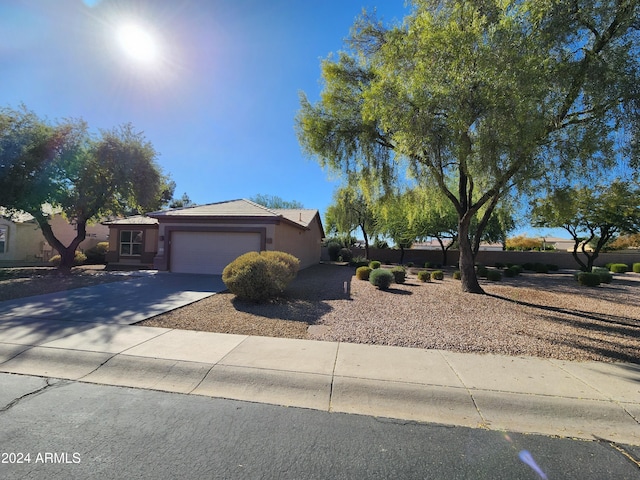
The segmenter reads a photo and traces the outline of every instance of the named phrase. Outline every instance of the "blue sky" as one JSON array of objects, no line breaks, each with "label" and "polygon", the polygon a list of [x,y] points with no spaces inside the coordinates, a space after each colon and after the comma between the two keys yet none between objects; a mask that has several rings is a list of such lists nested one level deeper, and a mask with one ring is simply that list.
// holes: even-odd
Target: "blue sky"
[{"label": "blue sky", "polygon": [[[71,117],[85,119],[93,131],[130,122],[145,135],[159,153],[158,162],[177,184],[176,197],[185,192],[198,204],[267,194],[301,202],[308,208],[326,209],[339,182],[329,180],[326,172],[302,154],[294,131],[294,119],[299,107],[299,91],[303,91],[314,101],[320,93],[320,61],[332,52],[339,52],[352,24],[364,7],[371,11],[379,2],[378,16],[385,21],[401,20],[407,12],[403,0],[102,0],[3,0],[0,4],[0,88],[3,106],[17,107],[21,102],[39,115],[52,120]],[[132,20],[145,26],[158,42],[158,60],[152,63],[131,60],[117,41],[116,28]]]},{"label": "blue sky", "polygon": [[[306,208],[316,208],[324,214],[340,182],[302,154],[294,129],[294,119],[299,107],[299,92],[303,91],[314,102],[322,89],[320,81],[320,61],[339,51],[361,9],[375,10],[383,22],[400,22],[409,11],[402,0],[9,0],[0,1],[0,104],[15,107],[22,103],[41,116],[53,120],[65,118],[84,118],[94,132],[130,122],[155,146],[162,169],[176,182],[176,197],[186,192],[194,202],[201,204],[265,194],[301,202]],[[150,63],[130,59],[117,40],[118,27],[132,22],[144,26],[157,41],[158,59]],[[567,236],[560,231],[530,231],[531,236],[540,233]]]}]

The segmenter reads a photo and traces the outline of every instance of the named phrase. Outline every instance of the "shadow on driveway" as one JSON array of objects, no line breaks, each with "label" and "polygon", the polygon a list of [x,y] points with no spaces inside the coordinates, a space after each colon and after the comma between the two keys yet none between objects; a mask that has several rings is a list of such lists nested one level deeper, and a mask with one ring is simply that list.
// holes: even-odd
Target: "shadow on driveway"
[{"label": "shadow on driveway", "polygon": [[8,301],[0,303],[0,327],[6,322],[46,320],[98,323],[132,324],[202,299],[226,289],[219,275],[195,275],[164,273],[156,273],[143,276],[134,276],[129,280],[98,285]]}]

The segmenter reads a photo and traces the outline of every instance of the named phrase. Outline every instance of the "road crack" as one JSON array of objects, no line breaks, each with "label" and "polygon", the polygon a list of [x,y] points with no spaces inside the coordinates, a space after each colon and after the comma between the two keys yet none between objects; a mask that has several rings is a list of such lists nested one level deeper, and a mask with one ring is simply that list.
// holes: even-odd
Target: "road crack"
[{"label": "road crack", "polygon": [[67,383],[67,382],[58,379],[44,378],[45,384],[40,388],[30,392],[24,394],[16,398],[3,407],[0,407],[0,414],[5,413],[17,405],[25,399],[37,396],[41,394],[47,390],[56,387],[61,386]]}]

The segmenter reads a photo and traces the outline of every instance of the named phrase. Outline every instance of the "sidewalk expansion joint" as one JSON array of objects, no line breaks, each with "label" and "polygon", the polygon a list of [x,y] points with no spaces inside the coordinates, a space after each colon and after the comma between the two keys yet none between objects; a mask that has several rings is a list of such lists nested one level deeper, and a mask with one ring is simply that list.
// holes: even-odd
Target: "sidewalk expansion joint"
[{"label": "sidewalk expansion joint", "polygon": [[640,459],[635,457],[632,452],[630,452],[623,446],[609,440],[597,437],[595,437],[598,442],[608,444],[611,448],[615,450],[632,463],[640,470]]},{"label": "sidewalk expansion joint", "polygon": [[341,344],[339,341],[337,344],[336,352],[334,360],[334,363],[331,374],[331,379],[329,391],[329,400],[328,411],[331,412],[332,410],[332,405],[333,395],[335,376],[335,372],[337,364],[338,356]]},{"label": "sidewalk expansion joint", "polygon": [[481,411],[471,390],[465,383],[462,378],[444,354],[440,352],[441,357],[443,358],[446,363],[456,376],[467,392],[473,404],[473,405],[481,420],[479,428],[489,429],[490,422],[487,420]]}]

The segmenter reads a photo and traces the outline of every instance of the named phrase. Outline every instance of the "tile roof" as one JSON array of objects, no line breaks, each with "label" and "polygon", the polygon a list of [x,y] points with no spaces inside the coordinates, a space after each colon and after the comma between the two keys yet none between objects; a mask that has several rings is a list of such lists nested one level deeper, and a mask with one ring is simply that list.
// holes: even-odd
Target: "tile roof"
[{"label": "tile roof", "polygon": [[283,218],[290,222],[306,228],[310,225],[318,211],[311,209],[270,209],[246,199],[233,200],[203,205],[179,208],[154,212],[147,215],[157,219],[165,218],[214,217],[246,217]]},{"label": "tile roof", "polygon": [[102,222],[103,225],[154,225],[159,223],[156,218],[151,218],[145,215],[138,215],[134,216]]}]

